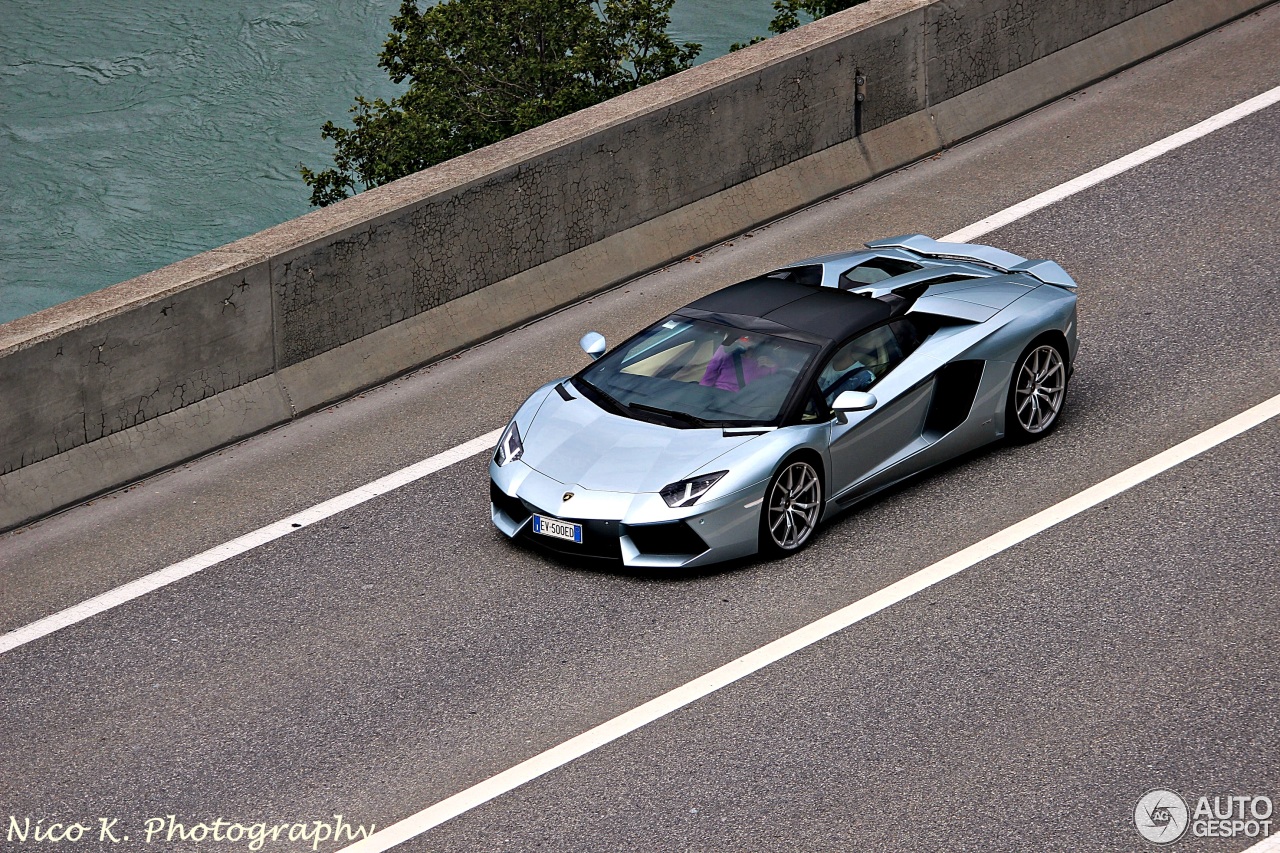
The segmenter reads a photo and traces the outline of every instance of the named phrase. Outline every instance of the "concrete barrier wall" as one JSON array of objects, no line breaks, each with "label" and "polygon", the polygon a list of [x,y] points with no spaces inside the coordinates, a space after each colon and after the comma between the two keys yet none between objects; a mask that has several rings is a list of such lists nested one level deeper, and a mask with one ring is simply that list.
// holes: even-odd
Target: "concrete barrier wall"
[{"label": "concrete barrier wall", "polygon": [[[876,0],[561,120],[164,269],[0,327],[0,529],[7,529],[297,416],[948,146],[1265,4],[1259,0]],[[854,70],[867,76],[868,97],[855,124]]]}]

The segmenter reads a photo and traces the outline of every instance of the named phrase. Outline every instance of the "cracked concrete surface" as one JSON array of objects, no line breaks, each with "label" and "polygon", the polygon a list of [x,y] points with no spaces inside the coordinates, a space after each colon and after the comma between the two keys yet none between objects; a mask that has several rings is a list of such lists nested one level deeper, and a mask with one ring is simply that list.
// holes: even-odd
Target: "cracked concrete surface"
[{"label": "cracked concrete surface", "polygon": [[0,385],[5,403],[0,409],[0,474],[7,474],[50,457],[136,427],[148,421],[268,375],[274,369],[270,322],[271,308],[265,263],[204,281],[85,326],[70,329],[57,336],[0,351]]},{"label": "cracked concrete surface", "polygon": [[927,63],[930,104],[938,103],[990,81],[1066,47],[1161,6],[1164,0],[1127,0],[1123,2],[1064,4],[1056,0],[941,0],[928,6],[927,42],[934,50]]}]

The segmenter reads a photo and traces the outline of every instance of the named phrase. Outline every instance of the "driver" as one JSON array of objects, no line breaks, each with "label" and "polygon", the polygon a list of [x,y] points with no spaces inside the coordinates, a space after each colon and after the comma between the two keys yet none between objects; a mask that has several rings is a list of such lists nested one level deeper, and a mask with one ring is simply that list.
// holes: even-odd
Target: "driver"
[{"label": "driver", "polygon": [[875,375],[855,354],[852,347],[847,346],[836,354],[831,361],[821,372],[818,383],[829,406],[841,392],[848,390],[863,391],[875,383]]},{"label": "driver", "polygon": [[703,377],[700,381],[701,385],[732,391],[737,391],[759,378],[775,373],[778,369],[776,361],[771,355],[763,336],[743,332],[739,337],[722,345],[708,363]]}]

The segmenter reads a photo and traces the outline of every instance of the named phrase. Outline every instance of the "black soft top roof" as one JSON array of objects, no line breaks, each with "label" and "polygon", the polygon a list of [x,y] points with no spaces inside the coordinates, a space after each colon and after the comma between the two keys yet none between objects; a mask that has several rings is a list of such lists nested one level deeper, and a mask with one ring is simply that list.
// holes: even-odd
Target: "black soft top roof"
[{"label": "black soft top roof", "polygon": [[[686,311],[722,316],[728,322],[765,329],[775,325],[830,341],[839,341],[890,318],[891,307],[888,303],[863,295],[831,288],[821,288],[779,279],[762,277],[748,280],[714,292],[686,306]],[[742,319],[757,318],[766,322],[758,324],[742,324]]]}]

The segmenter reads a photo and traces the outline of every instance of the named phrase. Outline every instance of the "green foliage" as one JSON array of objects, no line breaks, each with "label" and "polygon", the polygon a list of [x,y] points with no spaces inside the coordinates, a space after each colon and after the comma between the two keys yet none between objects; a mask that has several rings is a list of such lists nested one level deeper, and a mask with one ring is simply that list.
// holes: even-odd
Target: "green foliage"
[{"label": "green foliage", "polygon": [[314,205],[328,205],[362,189],[379,185],[558,118],[689,67],[701,48],[690,42],[678,47],[666,34],[672,0],[447,0],[421,11],[414,0],[404,0],[378,62],[396,84],[408,81],[408,91],[390,101],[359,98],[351,110],[353,128],[341,127],[331,121],[323,125],[322,136],[335,144],[335,168],[317,172],[300,166]]},{"label": "green foliage", "polygon": [[773,6],[776,13],[769,26],[771,32],[777,34],[789,31],[801,25],[801,14],[808,16],[811,21],[848,9],[867,1],[865,0],[774,0]]},{"label": "green foliage", "polygon": [[[775,16],[769,24],[770,33],[779,34],[798,28],[802,24],[851,8],[867,0],[774,0],[773,5]],[[729,50],[735,51],[765,40],[765,36],[756,36],[747,43],[734,43]],[[801,20],[802,14],[808,20]]]}]

